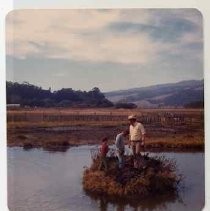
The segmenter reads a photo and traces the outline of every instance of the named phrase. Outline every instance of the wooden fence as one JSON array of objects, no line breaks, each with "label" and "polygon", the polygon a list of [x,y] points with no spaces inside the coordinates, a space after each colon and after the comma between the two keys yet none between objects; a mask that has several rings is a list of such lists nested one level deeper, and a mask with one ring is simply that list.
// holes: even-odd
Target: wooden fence
[{"label": "wooden fence", "polygon": [[[82,114],[76,113],[77,114],[55,113],[54,114],[45,112],[41,113],[25,112],[21,112],[23,113],[8,113],[7,116],[7,122],[51,122],[80,121],[84,122],[85,121],[117,121],[126,122],[127,120],[127,115],[121,115],[109,113],[107,114],[99,114],[95,113],[91,114]],[[150,124],[171,125],[194,124],[202,125],[204,121],[203,119],[203,115],[191,115],[174,113],[170,113],[164,112],[166,113],[154,114],[143,114],[138,116],[138,120],[143,123],[146,124]]]}]

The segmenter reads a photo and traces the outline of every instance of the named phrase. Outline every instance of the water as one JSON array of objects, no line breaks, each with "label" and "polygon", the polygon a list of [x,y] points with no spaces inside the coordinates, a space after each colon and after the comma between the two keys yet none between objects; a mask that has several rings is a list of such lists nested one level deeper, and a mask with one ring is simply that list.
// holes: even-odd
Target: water
[{"label": "water", "polygon": [[10,211],[92,211],[96,210],[103,211],[160,211],[164,210],[171,211],[197,211],[202,209],[204,205],[204,153],[161,153],[168,157],[173,158],[177,161],[179,172],[185,176],[184,184],[186,188],[181,188],[179,198],[171,195],[165,196],[159,196],[138,202],[130,205],[122,203],[114,204],[110,203],[105,199],[95,199],[90,197],[85,194],[82,188],[82,174],[85,166],[89,165],[91,161],[90,154],[90,146],[84,146],[71,148],[66,152],[48,152],[37,149],[26,151],[20,148],[8,148],[8,202]]}]

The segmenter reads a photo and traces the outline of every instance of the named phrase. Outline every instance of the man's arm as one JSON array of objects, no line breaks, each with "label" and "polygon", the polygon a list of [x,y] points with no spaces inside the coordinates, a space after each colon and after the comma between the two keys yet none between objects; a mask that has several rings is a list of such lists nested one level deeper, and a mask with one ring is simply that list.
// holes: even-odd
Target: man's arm
[{"label": "man's arm", "polygon": [[142,136],[142,143],[144,146],[145,142],[145,136],[146,132],[144,127],[143,124],[140,124],[140,129]]},{"label": "man's arm", "polygon": [[142,134],[142,145],[145,145],[145,134]]}]

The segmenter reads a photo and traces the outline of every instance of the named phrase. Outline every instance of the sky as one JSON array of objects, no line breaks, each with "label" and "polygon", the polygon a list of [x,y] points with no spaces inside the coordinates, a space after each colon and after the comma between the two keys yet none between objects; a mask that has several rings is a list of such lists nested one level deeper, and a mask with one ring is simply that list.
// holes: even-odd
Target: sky
[{"label": "sky", "polygon": [[152,85],[165,83],[176,82],[184,80],[203,79],[203,30],[202,15],[195,9],[111,9],[107,10],[99,9],[80,9],[76,10],[14,10],[7,15],[6,24],[7,80],[12,81],[16,81],[21,83],[25,81],[48,89],[50,87],[54,90],[65,88],[70,88],[84,90],[89,90],[95,87],[99,87],[104,92]]}]

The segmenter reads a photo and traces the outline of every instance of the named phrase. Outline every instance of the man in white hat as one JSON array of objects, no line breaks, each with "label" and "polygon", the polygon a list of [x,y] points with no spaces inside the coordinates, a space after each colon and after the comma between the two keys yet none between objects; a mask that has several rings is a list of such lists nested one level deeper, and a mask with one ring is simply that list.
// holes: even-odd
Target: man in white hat
[{"label": "man in white hat", "polygon": [[128,118],[130,125],[129,130],[130,138],[130,142],[132,149],[134,155],[140,155],[141,146],[142,147],[144,147],[145,141],[145,135],[146,133],[143,124],[142,124],[139,122],[137,122],[137,117],[134,115],[130,115]]}]

